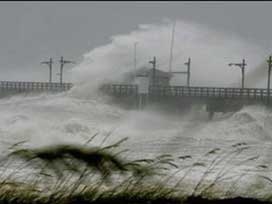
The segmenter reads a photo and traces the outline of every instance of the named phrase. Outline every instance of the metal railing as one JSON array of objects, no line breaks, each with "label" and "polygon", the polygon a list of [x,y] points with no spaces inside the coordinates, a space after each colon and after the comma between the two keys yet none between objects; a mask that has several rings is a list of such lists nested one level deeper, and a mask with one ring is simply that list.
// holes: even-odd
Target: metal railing
[{"label": "metal railing", "polygon": [[71,83],[61,83],[63,84],[57,83],[39,82],[22,82],[16,81],[18,82],[12,81],[0,81],[0,90],[9,90],[28,91],[66,91],[72,88],[73,84]]},{"label": "metal railing", "polygon": [[129,84],[106,84],[101,87],[101,90],[106,92],[107,93],[111,93],[115,95],[122,96],[138,95],[137,94],[138,90],[138,86],[137,85]]},{"label": "metal railing", "polygon": [[[253,88],[233,88],[211,87],[198,87],[176,86],[150,86],[149,89],[149,95],[163,96],[190,97],[200,97],[233,98],[241,98],[258,99],[262,99],[267,97],[268,95],[267,89]],[[270,90],[270,97],[272,94],[272,90]]]},{"label": "metal railing", "polygon": [[[268,94],[267,89],[253,88],[233,88],[211,87],[199,87],[177,86],[149,86],[149,96],[175,97],[199,97],[222,98],[233,98],[242,99],[240,98],[261,100],[267,98]],[[133,95],[137,95],[137,85],[127,84],[108,84],[101,87],[105,92],[116,95],[121,95],[126,96]],[[270,90],[270,96],[272,96],[272,90]]]}]

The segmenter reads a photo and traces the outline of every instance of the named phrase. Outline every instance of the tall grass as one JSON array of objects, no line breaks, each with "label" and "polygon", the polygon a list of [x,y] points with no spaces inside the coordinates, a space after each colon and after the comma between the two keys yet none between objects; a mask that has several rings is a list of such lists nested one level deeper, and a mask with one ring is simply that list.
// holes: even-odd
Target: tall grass
[{"label": "tall grass", "polygon": [[[120,145],[128,139],[125,138],[111,145],[98,147],[89,145],[91,138],[86,144],[80,145],[63,144],[47,146],[39,148],[20,148],[21,142],[12,146],[12,151],[2,160],[2,164],[9,161],[15,162],[18,160],[22,161],[25,165],[33,167],[37,172],[32,178],[31,182],[19,182],[13,172],[7,177],[3,179],[0,184],[0,203],[39,203],[43,204],[52,203],[68,204],[73,203],[163,203],[180,203],[192,198],[212,198],[215,190],[218,190],[218,184],[231,180],[229,189],[226,190],[224,196],[231,196],[231,189],[246,176],[246,172],[238,173],[234,173],[234,169],[251,162],[254,166],[259,157],[258,155],[234,162],[237,157],[251,147],[245,143],[237,143],[225,150],[218,148],[212,149],[199,158],[195,158],[191,155],[181,155],[176,158],[169,154],[159,155],[157,157],[145,159],[129,160],[124,157],[122,153],[129,150],[120,150]],[[189,184],[191,174],[198,169],[202,169],[199,179]],[[271,183],[272,179],[266,176],[260,175],[258,176]],[[268,168],[268,166],[260,163],[257,168]],[[228,168],[231,163],[235,163],[234,168]],[[46,181],[51,181],[45,185]]]}]

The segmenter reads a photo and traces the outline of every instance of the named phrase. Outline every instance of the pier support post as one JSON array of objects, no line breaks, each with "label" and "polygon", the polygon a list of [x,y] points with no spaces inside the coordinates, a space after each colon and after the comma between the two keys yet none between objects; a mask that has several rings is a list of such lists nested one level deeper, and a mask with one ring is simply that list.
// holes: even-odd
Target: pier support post
[{"label": "pier support post", "polygon": [[268,73],[267,88],[267,105],[270,105],[270,76],[271,78],[270,74],[271,76],[272,61],[272,56],[269,56],[269,60],[267,60],[268,64]]},{"label": "pier support post", "polygon": [[144,74],[146,75],[137,75],[136,81],[137,87],[137,99],[138,109],[142,110],[147,103],[149,92],[149,80],[148,75]]},{"label": "pier support post", "polygon": [[217,106],[215,104],[216,102],[211,100],[207,102],[206,105],[206,110],[208,113],[208,117],[210,121],[213,117],[215,115],[213,114],[217,111],[214,109],[217,109],[213,106]]},{"label": "pier support post", "polygon": [[213,120],[212,119],[214,115],[214,112],[213,111],[209,111],[209,120]]},{"label": "pier support post", "polygon": [[143,110],[147,103],[147,95],[145,94],[139,94],[138,97],[138,108],[139,110]]}]

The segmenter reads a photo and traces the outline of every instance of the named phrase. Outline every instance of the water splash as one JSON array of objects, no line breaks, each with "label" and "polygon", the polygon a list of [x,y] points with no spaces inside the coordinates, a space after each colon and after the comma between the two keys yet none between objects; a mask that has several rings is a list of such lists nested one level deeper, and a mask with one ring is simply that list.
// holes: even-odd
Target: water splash
[{"label": "water splash", "polygon": [[[179,154],[186,153],[193,155],[202,154],[216,145],[223,148],[240,141],[246,141],[253,146],[254,153],[263,154],[263,161],[270,164],[272,163],[269,151],[272,136],[271,132],[272,114],[262,106],[252,106],[246,107],[238,113],[225,115],[219,115],[214,121],[207,121],[207,114],[200,108],[195,108],[182,115],[175,115],[168,113],[150,110],[140,111],[124,110],[113,105],[107,104],[105,99],[95,91],[101,83],[122,80],[123,74],[133,69],[133,50],[134,42],[138,42],[137,51],[138,66],[151,66],[147,63],[153,56],[157,56],[159,69],[168,71],[169,49],[172,25],[170,21],[159,24],[140,25],[138,29],[129,33],[112,37],[112,42],[106,45],[95,48],[85,55],[81,64],[72,70],[75,86],[70,92],[64,94],[52,95],[43,94],[35,96],[24,97],[18,96],[0,100],[0,117],[1,151],[18,141],[27,140],[29,145],[36,146],[42,146],[46,144],[67,143],[84,143],[94,134],[100,132],[93,144],[100,144],[105,138],[109,131],[113,131],[107,142],[115,141],[125,137],[130,137],[127,145],[133,154],[140,157],[147,157],[154,154],[163,153]],[[228,63],[238,61],[245,57],[248,63],[246,85],[254,86],[263,81],[263,66],[259,66],[267,54],[261,47],[226,31],[218,31],[196,23],[176,21],[176,33],[172,69],[177,70],[185,69],[184,64],[188,57],[192,57],[192,85],[217,86],[239,86],[240,78],[240,70],[229,68]],[[176,84],[185,84],[185,77],[176,76],[171,83]]]},{"label": "water splash", "polygon": [[[192,58],[192,86],[196,86],[200,85],[205,86],[240,86],[241,71],[236,68],[227,67],[230,62],[238,62],[245,58],[248,64],[246,73],[254,73],[255,67],[258,71],[261,68],[256,68],[264,59],[267,53],[263,48],[236,35],[227,31],[217,31],[204,25],[189,22],[177,21],[176,23],[175,40],[172,69],[178,71],[185,70],[184,62],[190,57]],[[106,45],[98,47],[85,54],[83,62],[72,70],[74,80],[78,87],[76,92],[80,92],[77,96],[86,94],[103,82],[121,80],[123,74],[134,69],[134,43],[138,41],[137,48],[137,67],[145,66],[152,67],[148,62],[153,56],[157,56],[157,68],[165,71],[169,71],[169,49],[171,37],[172,24],[169,20],[160,24],[149,24],[139,25],[138,29],[127,34],[112,36],[112,42]],[[177,75],[172,79],[172,84],[185,84],[185,76]],[[251,76],[248,84],[253,85],[252,80],[254,81]]]}]

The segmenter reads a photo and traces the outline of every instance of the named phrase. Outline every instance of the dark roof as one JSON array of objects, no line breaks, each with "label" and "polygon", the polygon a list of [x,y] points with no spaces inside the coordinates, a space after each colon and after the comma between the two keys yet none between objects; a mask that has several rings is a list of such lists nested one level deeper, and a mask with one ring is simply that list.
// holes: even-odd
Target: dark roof
[{"label": "dark roof", "polygon": [[[133,72],[134,76],[136,75],[137,76],[141,76],[145,75],[144,76],[148,75],[149,76],[153,74],[153,69],[151,68],[142,67],[142,68],[137,69],[136,72]],[[158,69],[156,69],[156,77],[160,77],[171,78],[172,75],[168,72],[163,71]]]},{"label": "dark roof", "polygon": [[[130,71],[126,73],[125,73],[123,78],[124,82],[128,83],[135,79],[135,76],[149,76],[147,77],[151,78],[153,73],[153,69],[152,68],[142,67],[140,68],[139,68],[135,71]],[[170,79],[172,75],[167,72],[157,69],[156,70],[156,78],[164,78],[170,80]]]}]

